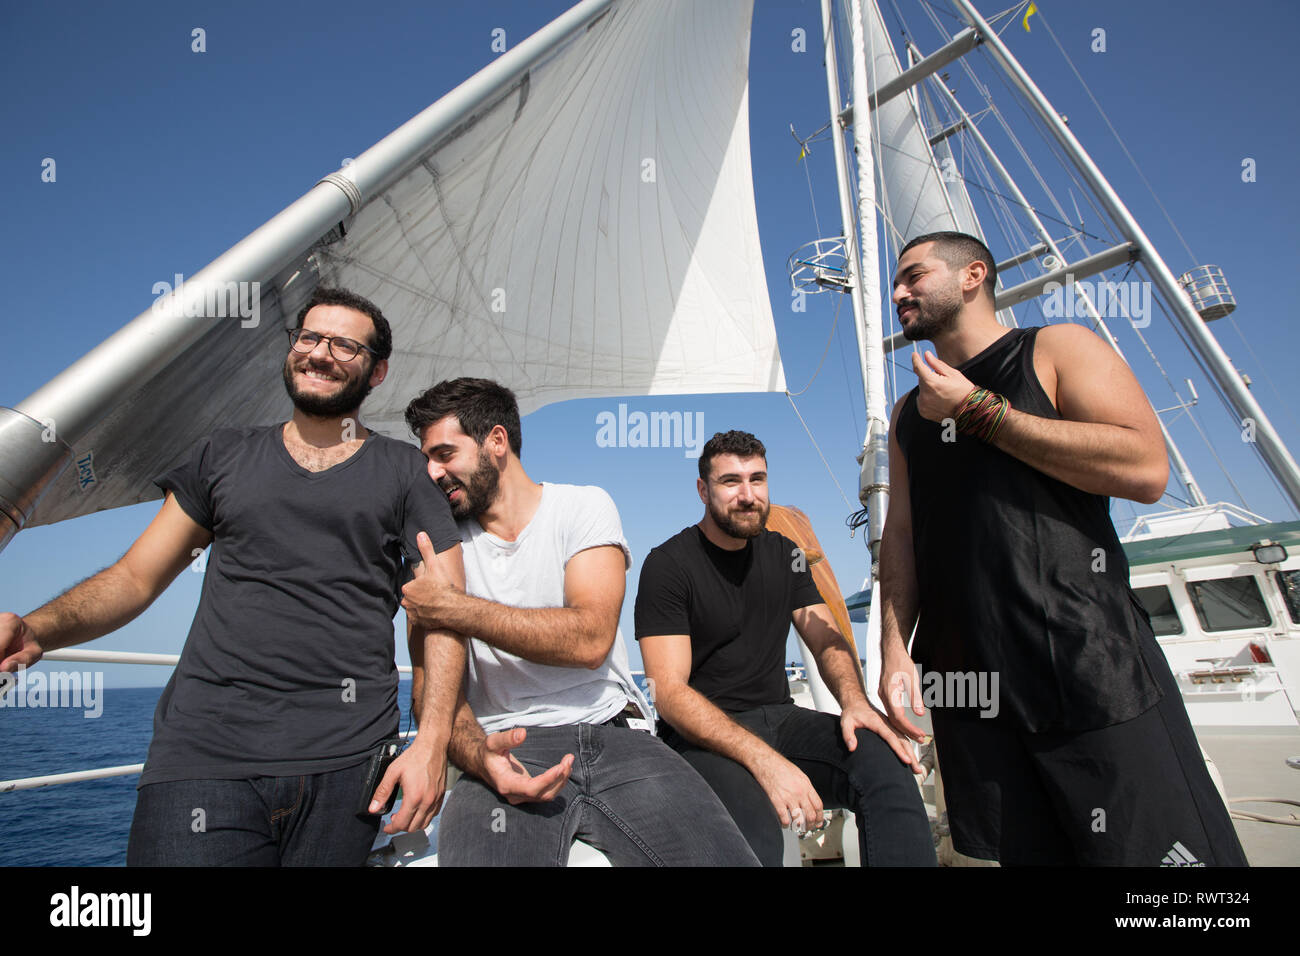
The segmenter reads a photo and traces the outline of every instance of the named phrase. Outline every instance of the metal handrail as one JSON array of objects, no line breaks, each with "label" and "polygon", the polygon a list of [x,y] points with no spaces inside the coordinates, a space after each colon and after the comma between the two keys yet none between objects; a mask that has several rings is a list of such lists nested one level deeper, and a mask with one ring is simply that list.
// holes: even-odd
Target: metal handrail
[{"label": "metal handrail", "polygon": [[[144,763],[4,780],[0,780],[0,793],[4,793],[69,783],[131,775],[142,772]],[[49,660],[88,663],[124,663],[174,666],[179,660],[179,655],[115,651],[97,651],[66,649],[48,652],[41,657],[44,662]],[[408,665],[396,665],[399,673],[412,673],[412,667]],[[786,667],[787,677],[798,677],[798,669]],[[406,731],[400,735],[406,739],[415,735],[417,731]],[[633,676],[644,675],[644,671],[629,671]]]},{"label": "metal handrail", "polygon": [[[28,777],[0,781],[0,793],[33,789],[61,784],[116,777],[140,773],[144,767],[143,763]],[[51,651],[43,655],[42,661],[57,661],[91,663],[122,663],[173,666],[179,661],[179,655],[136,652],[66,649]],[[412,673],[412,667],[408,665],[397,665],[398,673]],[[401,733],[403,737],[414,736],[415,730]]]}]

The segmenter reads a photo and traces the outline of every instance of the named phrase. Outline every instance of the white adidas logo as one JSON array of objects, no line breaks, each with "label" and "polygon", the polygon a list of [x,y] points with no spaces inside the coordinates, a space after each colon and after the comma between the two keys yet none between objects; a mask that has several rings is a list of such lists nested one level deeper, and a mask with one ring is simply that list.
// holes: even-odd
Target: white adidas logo
[{"label": "white adidas logo", "polygon": [[1204,867],[1204,863],[1200,862],[1190,851],[1179,842],[1175,842],[1170,851],[1162,859],[1160,867],[1179,867],[1183,866]]}]

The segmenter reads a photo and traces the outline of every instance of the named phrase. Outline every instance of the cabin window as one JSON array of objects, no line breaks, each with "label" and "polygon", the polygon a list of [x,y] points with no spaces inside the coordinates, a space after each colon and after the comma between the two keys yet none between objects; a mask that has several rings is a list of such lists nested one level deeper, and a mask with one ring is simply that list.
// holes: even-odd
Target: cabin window
[{"label": "cabin window", "polygon": [[1292,623],[1300,623],[1300,570],[1274,571],[1276,584],[1284,599]]},{"label": "cabin window", "polygon": [[1206,631],[1236,630],[1271,625],[1271,619],[1254,576],[1240,576],[1228,578],[1200,581],[1187,583],[1189,594],[1202,628]]},{"label": "cabin window", "polygon": [[1165,586],[1153,586],[1134,589],[1135,593],[1150,617],[1152,627],[1156,636],[1164,636],[1184,633],[1184,629],[1173,602],[1169,588]]}]

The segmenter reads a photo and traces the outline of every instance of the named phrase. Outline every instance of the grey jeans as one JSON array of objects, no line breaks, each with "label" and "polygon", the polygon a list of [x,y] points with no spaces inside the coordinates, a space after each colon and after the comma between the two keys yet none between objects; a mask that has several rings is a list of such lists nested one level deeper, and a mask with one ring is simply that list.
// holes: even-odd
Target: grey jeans
[{"label": "grey jeans", "polygon": [[607,854],[616,866],[755,866],[759,863],[725,808],[699,774],[660,740],[643,731],[604,725],[579,724],[552,728],[528,728],[526,741],[511,752],[533,775],[544,772],[570,753],[575,756],[571,777],[557,797],[549,802],[512,805],[475,777],[462,776],[446,800],[439,829],[438,859],[443,866],[565,866],[573,839],[581,839]]}]

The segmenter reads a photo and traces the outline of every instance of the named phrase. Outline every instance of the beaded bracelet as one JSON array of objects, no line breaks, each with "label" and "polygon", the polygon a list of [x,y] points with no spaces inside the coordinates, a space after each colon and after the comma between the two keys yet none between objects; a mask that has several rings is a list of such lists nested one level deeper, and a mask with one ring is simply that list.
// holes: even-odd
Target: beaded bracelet
[{"label": "beaded bracelet", "polygon": [[1010,405],[1009,401],[1004,397],[987,389],[977,387],[971,391],[963,401],[955,417],[958,433],[972,435],[987,443],[992,443]]}]

